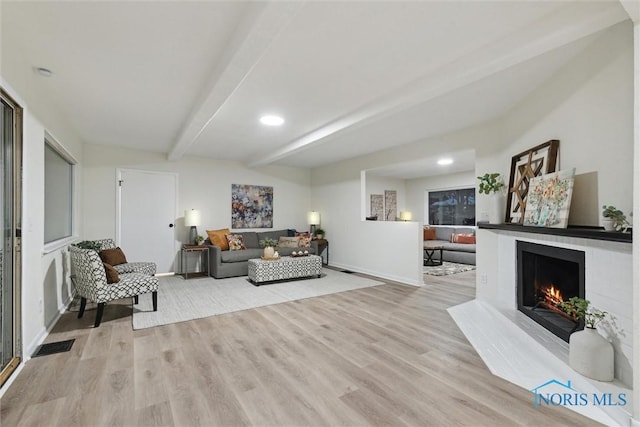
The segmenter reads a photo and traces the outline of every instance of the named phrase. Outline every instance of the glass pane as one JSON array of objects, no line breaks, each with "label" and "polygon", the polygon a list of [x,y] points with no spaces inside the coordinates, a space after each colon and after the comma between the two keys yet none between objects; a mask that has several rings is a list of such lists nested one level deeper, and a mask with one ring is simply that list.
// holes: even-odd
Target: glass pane
[{"label": "glass pane", "polygon": [[431,225],[475,225],[475,188],[469,188],[465,189],[460,189],[429,192],[428,203],[429,201],[429,219],[428,223]]},{"label": "glass pane", "polygon": [[67,237],[71,236],[72,232],[72,195],[73,173],[73,166],[55,150],[47,144],[45,144],[45,243],[47,243]]},{"label": "glass pane", "polygon": [[12,275],[13,271],[12,260],[13,238],[12,234],[13,214],[13,167],[12,163],[13,157],[13,109],[3,101],[1,113],[2,118],[1,123],[2,148],[0,152],[0,163],[2,167],[2,173],[0,173],[0,225],[2,229],[0,236],[0,328],[1,338],[0,359],[1,363],[0,370],[4,369],[13,357],[13,280]]}]

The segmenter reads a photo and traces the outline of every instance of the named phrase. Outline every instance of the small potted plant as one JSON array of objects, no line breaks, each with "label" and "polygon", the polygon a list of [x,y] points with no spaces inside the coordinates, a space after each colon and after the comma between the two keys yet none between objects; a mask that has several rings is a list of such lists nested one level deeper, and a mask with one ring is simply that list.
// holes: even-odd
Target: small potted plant
[{"label": "small potted plant", "polygon": [[263,247],[264,248],[263,253],[263,258],[267,259],[271,259],[274,258],[275,250],[275,249],[278,245],[279,242],[277,240],[269,238],[265,238],[259,242],[262,248]]},{"label": "small potted plant", "polygon": [[590,301],[579,297],[573,297],[559,304],[559,307],[565,312],[575,319],[584,321],[585,327],[595,329],[597,324],[605,318],[608,313],[595,309],[589,310]]},{"label": "small potted plant", "polygon": [[196,235],[196,237],[194,239],[195,244],[197,245],[201,245],[203,244],[205,239],[204,238],[202,235]]},{"label": "small potted plant", "polygon": [[573,297],[568,300],[558,304],[559,308],[578,321],[584,321],[585,329],[571,333],[569,340],[569,363],[572,368],[581,374],[589,378],[601,381],[612,381],[614,377],[614,349],[610,342],[597,332],[596,327],[598,323],[604,319],[608,313],[597,309],[589,309],[590,301],[579,297]]},{"label": "small potted plant", "polygon": [[77,247],[83,249],[90,249],[100,253],[101,249],[101,245],[95,241],[89,240],[86,240],[73,244]]},{"label": "small potted plant", "polygon": [[505,185],[500,173],[486,173],[482,176],[476,177],[480,181],[478,189],[479,193],[491,196],[491,207],[489,213],[489,222],[492,224],[500,224],[504,222],[504,211],[506,208],[506,203],[504,193],[502,191]]},{"label": "small potted plant", "polygon": [[625,214],[620,210],[614,206],[610,205],[603,205],[603,209],[602,214],[604,219],[603,221],[603,225],[606,231],[620,231],[625,232],[630,224],[628,222]]},{"label": "small potted plant", "polygon": [[325,231],[321,228],[316,228],[314,232],[314,235],[316,239],[324,239]]},{"label": "small potted plant", "polygon": [[480,180],[479,189],[479,193],[489,195],[501,191],[505,185],[500,174],[501,173],[486,173],[482,176],[479,176],[476,178]]}]

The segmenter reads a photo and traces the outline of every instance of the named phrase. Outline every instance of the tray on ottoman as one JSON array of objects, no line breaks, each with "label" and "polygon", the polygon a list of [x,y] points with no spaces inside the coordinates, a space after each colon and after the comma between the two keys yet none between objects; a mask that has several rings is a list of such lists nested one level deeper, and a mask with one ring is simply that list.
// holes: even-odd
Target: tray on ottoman
[{"label": "tray on ottoman", "polygon": [[258,286],[263,283],[289,279],[311,277],[320,277],[322,269],[322,257],[315,255],[300,257],[282,257],[277,260],[250,259],[248,262],[248,276],[250,281]]}]

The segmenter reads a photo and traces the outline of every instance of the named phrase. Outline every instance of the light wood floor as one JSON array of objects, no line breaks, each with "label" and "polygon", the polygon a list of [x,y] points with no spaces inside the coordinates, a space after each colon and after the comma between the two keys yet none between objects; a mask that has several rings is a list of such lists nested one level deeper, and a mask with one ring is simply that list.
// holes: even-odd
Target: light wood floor
[{"label": "light wood floor", "polygon": [[445,310],[473,298],[474,271],[430,280],[430,285],[420,288],[391,284],[138,331],[132,331],[130,301],[107,305],[101,327],[93,329],[95,309],[86,311],[84,319],[76,319],[76,312],[65,313],[46,342],[76,338],[71,352],[31,359],[0,401],[0,426],[231,426],[248,425],[267,426],[348,425],[439,426],[590,425],[595,423],[565,408],[534,408],[532,394],[491,374]]}]

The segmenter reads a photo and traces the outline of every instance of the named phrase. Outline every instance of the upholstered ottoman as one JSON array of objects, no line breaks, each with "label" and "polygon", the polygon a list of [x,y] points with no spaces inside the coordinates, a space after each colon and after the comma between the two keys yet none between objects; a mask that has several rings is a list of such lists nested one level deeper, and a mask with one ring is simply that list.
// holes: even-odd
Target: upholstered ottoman
[{"label": "upholstered ottoman", "polygon": [[276,260],[250,259],[248,262],[248,276],[250,281],[256,285],[279,280],[310,277],[320,277],[322,269],[322,257],[315,255],[310,255],[299,257],[282,257]]}]

